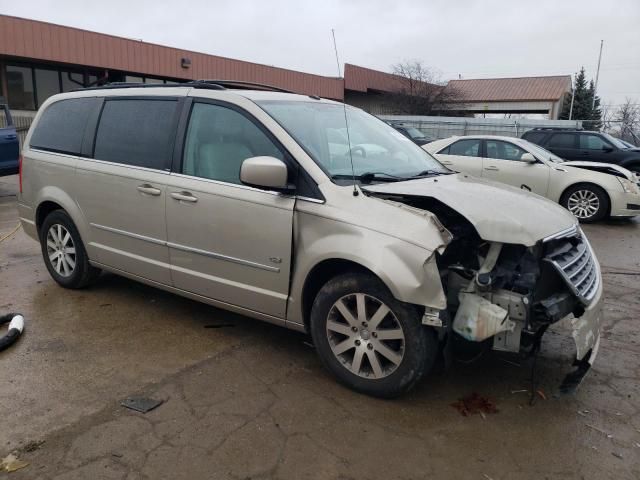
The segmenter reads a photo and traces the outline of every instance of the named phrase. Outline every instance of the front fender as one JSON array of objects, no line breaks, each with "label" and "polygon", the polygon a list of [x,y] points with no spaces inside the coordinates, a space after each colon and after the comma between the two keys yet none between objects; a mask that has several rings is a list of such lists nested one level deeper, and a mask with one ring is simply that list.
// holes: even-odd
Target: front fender
[{"label": "front fender", "polygon": [[302,302],[304,286],[307,278],[314,268],[322,262],[331,259],[347,260],[368,269],[381,279],[397,299],[405,302],[443,310],[446,306],[446,300],[435,259],[435,251],[417,245],[393,236],[350,223],[298,212],[296,215],[295,260],[290,293],[287,321],[304,325],[304,316]]}]

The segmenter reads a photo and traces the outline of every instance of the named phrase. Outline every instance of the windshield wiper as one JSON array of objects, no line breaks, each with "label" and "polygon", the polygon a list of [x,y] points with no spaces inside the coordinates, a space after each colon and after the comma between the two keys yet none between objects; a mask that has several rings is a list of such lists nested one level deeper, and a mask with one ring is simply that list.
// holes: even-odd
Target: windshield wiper
[{"label": "windshield wiper", "polygon": [[424,177],[438,175],[447,175],[455,173],[456,172],[450,171],[445,171],[433,170],[429,169],[431,170],[425,170],[417,174],[411,176],[406,178],[411,178],[411,179]]},{"label": "windshield wiper", "polygon": [[400,181],[407,179],[405,177],[398,176],[384,172],[367,172],[359,175],[343,174],[336,174],[331,176],[332,179],[355,179],[359,181],[364,184],[368,184],[375,180],[379,181],[390,182]]}]

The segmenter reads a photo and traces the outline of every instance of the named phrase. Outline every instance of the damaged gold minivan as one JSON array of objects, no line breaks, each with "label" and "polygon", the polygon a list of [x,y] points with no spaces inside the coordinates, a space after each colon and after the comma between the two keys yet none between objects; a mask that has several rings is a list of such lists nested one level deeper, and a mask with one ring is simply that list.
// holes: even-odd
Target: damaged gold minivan
[{"label": "damaged gold minivan", "polygon": [[495,350],[514,352],[536,347],[548,326],[561,321],[572,322],[578,369],[570,375],[574,383],[584,375],[598,351],[602,293],[600,268],[587,239],[570,213],[552,202],[521,190],[452,172],[393,128],[360,110],[331,101],[233,82],[191,82],[179,85],[113,85],[53,96],[41,107],[26,138],[21,160],[19,214],[25,231],[41,244],[44,261],[54,281],[67,288],[81,288],[95,281],[101,270],[110,271],[187,297],[310,334],[323,364],[343,383],[358,391],[387,398],[406,392],[431,370],[437,357],[455,338],[490,343]]}]

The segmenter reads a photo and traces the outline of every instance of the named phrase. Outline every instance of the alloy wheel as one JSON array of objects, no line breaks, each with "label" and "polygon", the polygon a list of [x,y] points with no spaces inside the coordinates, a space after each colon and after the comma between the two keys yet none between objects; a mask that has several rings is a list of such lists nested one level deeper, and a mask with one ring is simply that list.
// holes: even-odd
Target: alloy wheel
[{"label": "alloy wheel", "polygon": [[567,206],[570,212],[580,219],[587,219],[594,216],[598,211],[600,207],[600,201],[597,195],[593,191],[584,189],[585,190],[578,190],[572,193],[568,199],[568,203]]},{"label": "alloy wheel", "polygon": [[326,324],[326,333],[332,352],[342,365],[356,375],[369,379],[380,379],[388,376],[400,365],[404,357],[405,339],[403,328],[395,315],[385,303],[375,297],[362,293],[354,293],[342,297],[335,302],[329,312]]},{"label": "alloy wheel", "polygon": [[57,274],[65,278],[71,276],[75,270],[76,262],[76,249],[71,234],[63,225],[57,224],[52,224],[48,231],[46,239],[47,249],[47,254],[50,262]]}]

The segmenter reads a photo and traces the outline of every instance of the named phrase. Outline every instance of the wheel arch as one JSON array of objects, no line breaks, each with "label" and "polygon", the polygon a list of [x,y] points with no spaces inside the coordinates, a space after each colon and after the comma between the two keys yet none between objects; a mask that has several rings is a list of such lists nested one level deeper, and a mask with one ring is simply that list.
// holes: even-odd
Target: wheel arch
[{"label": "wheel arch", "polygon": [[606,196],[608,201],[608,205],[606,214],[610,216],[612,199],[607,190],[603,187],[593,182],[585,181],[580,181],[571,184],[566,187],[562,192],[560,196],[560,203],[564,206],[565,195],[566,196],[570,189],[580,186],[592,186],[597,188],[603,191]]},{"label": "wheel arch", "polygon": [[86,240],[89,234],[88,226],[84,220],[84,214],[77,204],[68,193],[58,187],[52,186],[47,186],[40,191],[37,198],[35,213],[35,219],[37,231],[39,236],[41,226],[46,216],[55,210],[63,210],[71,219],[75,225],[86,248],[87,245]]},{"label": "wheel arch", "polygon": [[342,274],[352,272],[358,272],[371,274],[382,281],[388,287],[384,281],[370,269],[355,261],[342,258],[329,258],[321,261],[312,268],[305,280],[301,297],[304,326],[308,330],[309,323],[312,305],[319,291],[330,279]]}]

